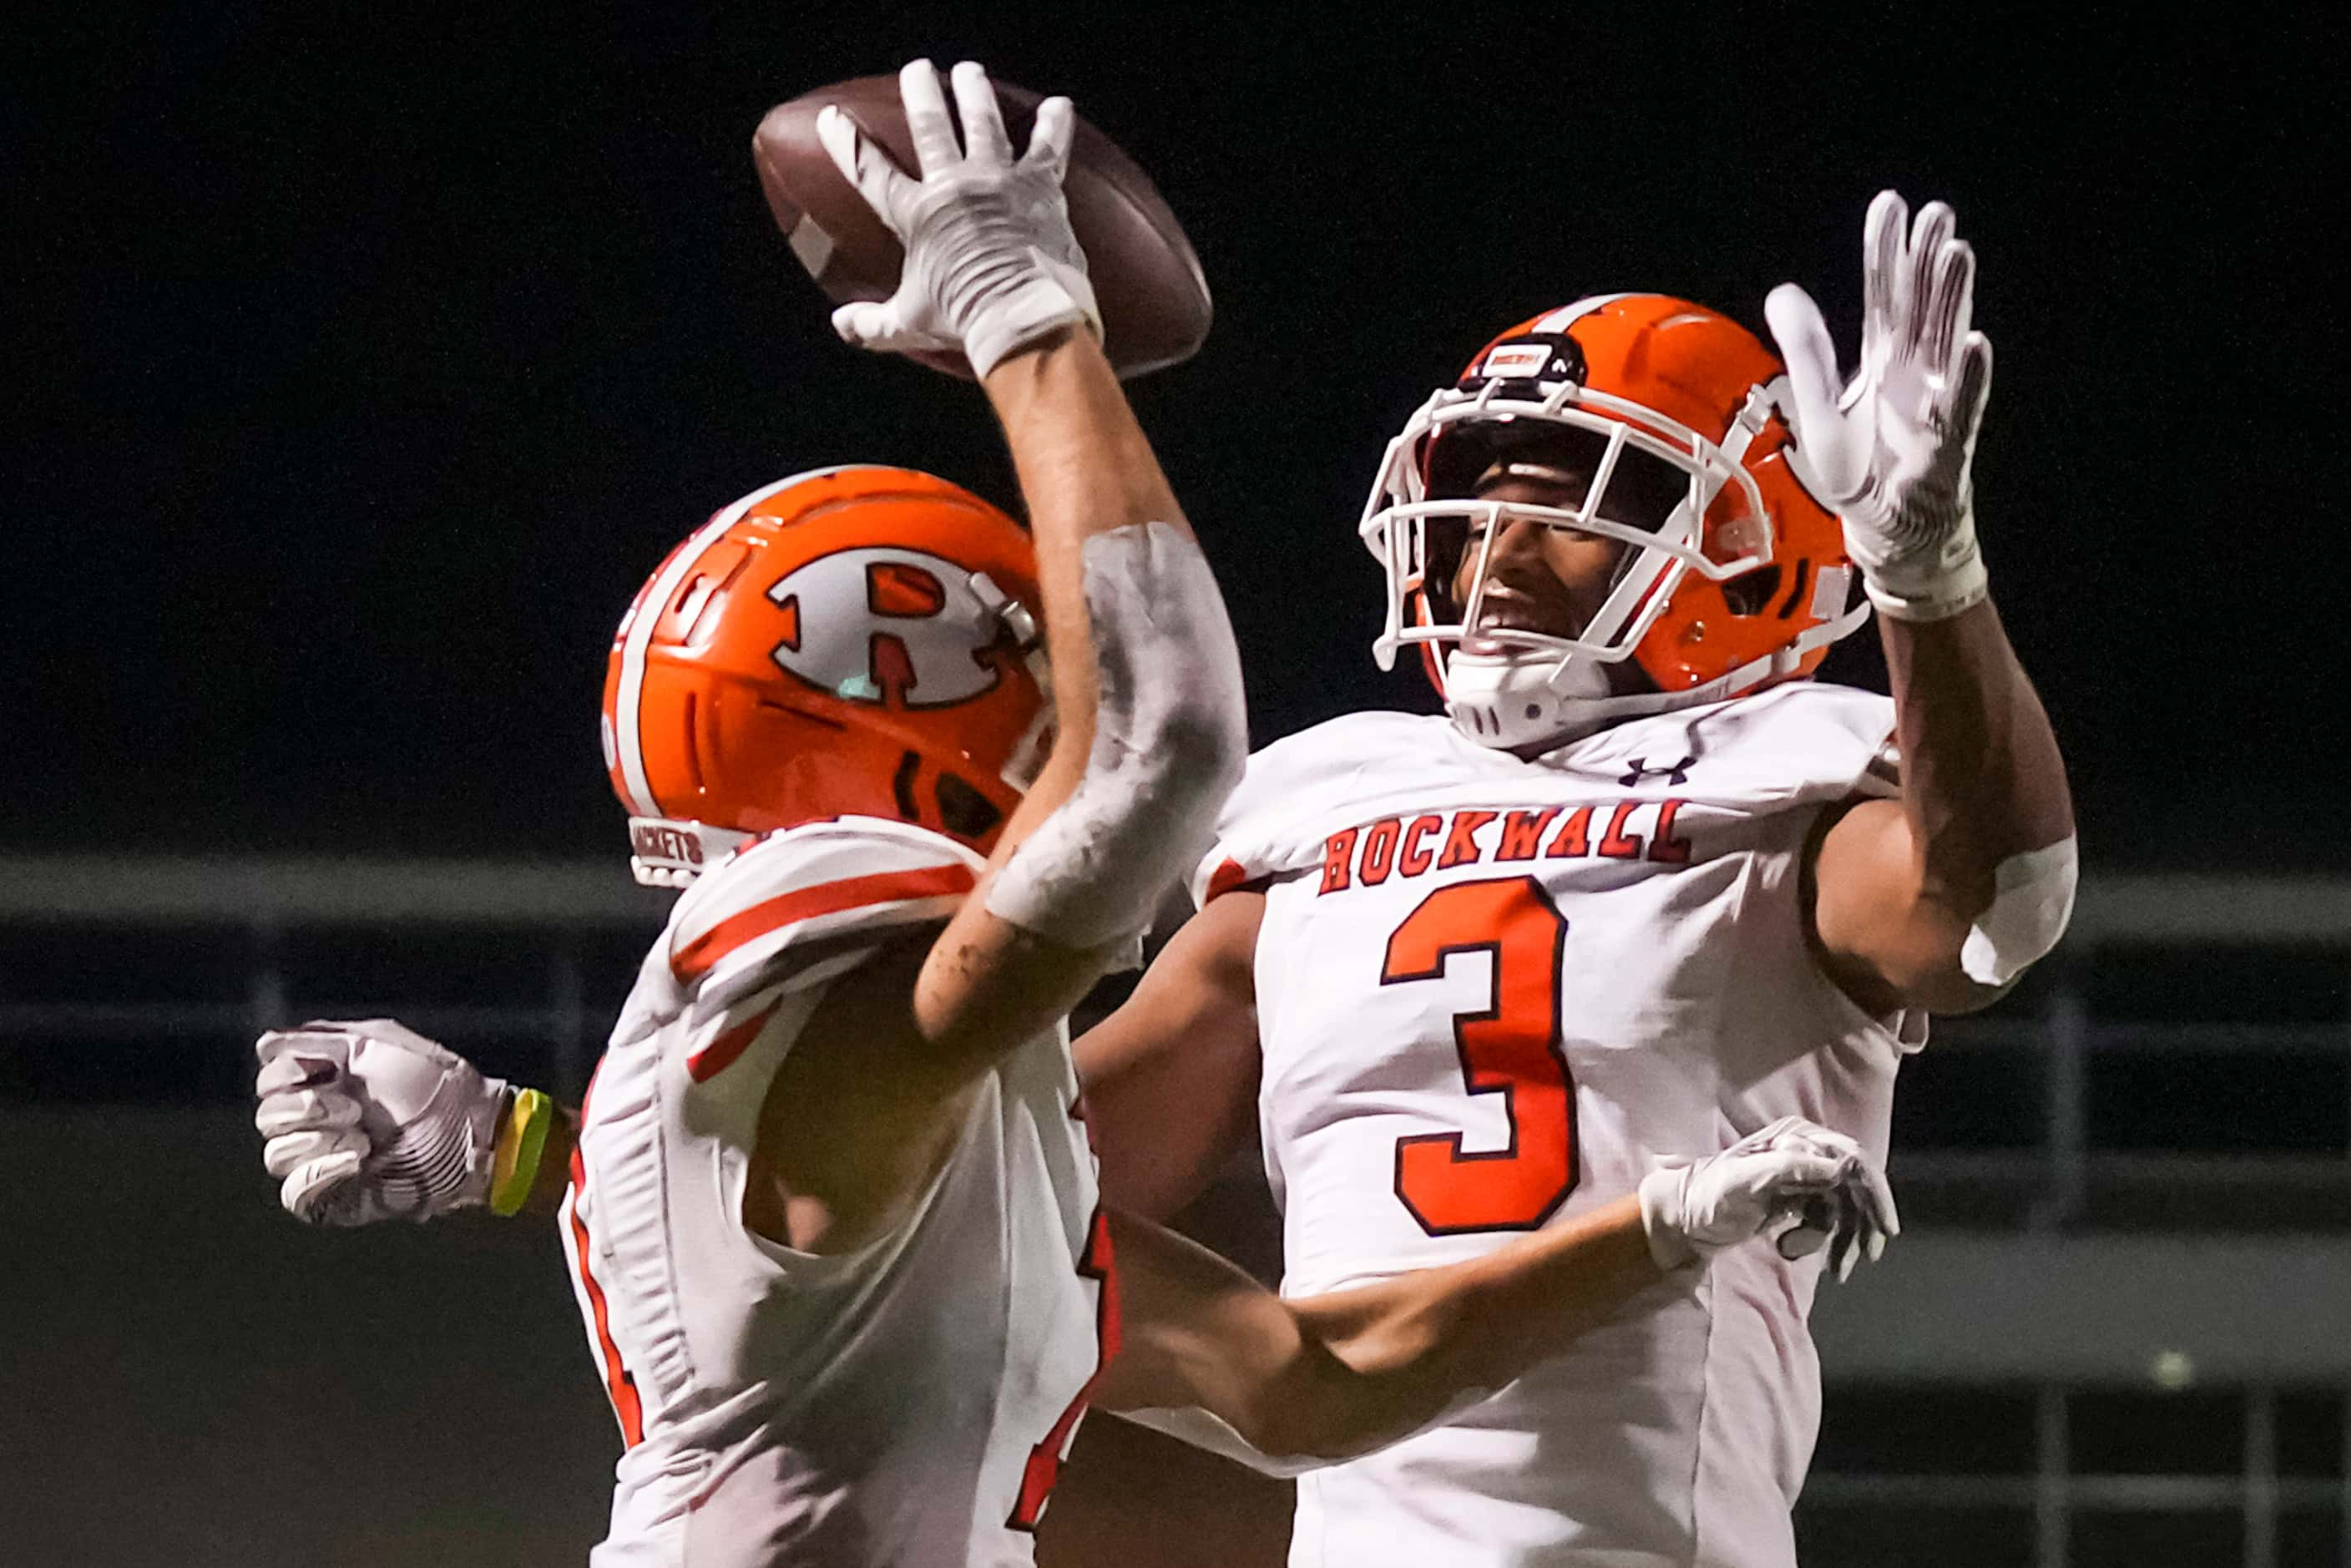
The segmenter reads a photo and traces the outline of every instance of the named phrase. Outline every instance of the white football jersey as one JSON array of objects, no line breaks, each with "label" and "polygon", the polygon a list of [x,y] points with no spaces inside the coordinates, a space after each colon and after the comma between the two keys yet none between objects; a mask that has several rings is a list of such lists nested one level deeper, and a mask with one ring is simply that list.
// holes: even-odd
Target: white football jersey
[{"label": "white football jersey", "polygon": [[828,986],[912,926],[943,921],[973,886],[984,862],[946,837],[894,822],[849,817],[771,835],[705,874],[683,895],[644,964],[588,1095],[561,1228],[590,1345],[623,1431],[609,1537],[590,1557],[596,1567],[994,1568],[1033,1562],[1032,1534],[1117,1321],[1107,1241],[1063,1027],[1038,1035],[983,1081],[952,1156],[899,1226],[852,1253],[818,1256],[783,1248],[748,1231],[741,1218],[748,1158],[770,1081]]},{"label": "white football jersey", "polygon": [[[1705,1155],[1791,1113],[1848,1133],[1884,1158],[1896,1061],[1924,1041],[1924,1017],[1870,1018],[1823,976],[1808,949],[1797,888],[1803,844],[1825,804],[1894,790],[1886,698],[1804,682],[1742,699],[1620,724],[1531,762],[1472,743],[1441,717],[1364,713],[1314,727],[1259,752],[1230,805],[1195,894],[1263,884],[1268,901],[1254,962],[1263,1061],[1259,1109],[1265,1166],[1283,1214],[1287,1295],[1313,1294],[1479,1254],[1530,1228],[1621,1198],[1666,1157]],[[1382,1452],[1300,1479],[1292,1568],[1791,1568],[1791,1512],[1817,1431],[1819,1372],[1805,1322],[1822,1260],[1787,1261],[1759,1242],[1723,1251],[1704,1272],[1653,1286],[1610,1322],[1458,1418]]]}]

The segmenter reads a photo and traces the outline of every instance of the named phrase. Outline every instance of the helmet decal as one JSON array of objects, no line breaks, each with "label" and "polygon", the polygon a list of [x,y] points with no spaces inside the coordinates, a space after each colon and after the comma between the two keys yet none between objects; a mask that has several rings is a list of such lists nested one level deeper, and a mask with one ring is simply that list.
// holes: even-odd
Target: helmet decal
[{"label": "helmet decal", "polygon": [[1506,338],[1487,350],[1464,381],[1464,385],[1474,386],[1489,380],[1583,383],[1588,372],[1582,346],[1562,332],[1542,332]]},{"label": "helmet decal", "polygon": [[1050,735],[1050,673],[1038,635],[1034,549],[1019,523],[970,491],[914,470],[856,465],[795,475],[723,508],[660,564],[624,616],[609,657],[600,738],[611,784],[632,817],[634,866],[641,879],[673,886],[757,836],[812,821],[857,814],[915,823],[986,851],[1032,778]]},{"label": "helmet decal", "polygon": [[967,582],[971,573],[943,558],[919,550],[880,546],[839,550],[802,564],[772,585],[767,594],[785,617],[772,658],[785,672],[845,700],[897,707],[941,707],[964,703],[992,690],[1003,677],[1001,662],[988,652],[1002,643],[1001,621]]}]

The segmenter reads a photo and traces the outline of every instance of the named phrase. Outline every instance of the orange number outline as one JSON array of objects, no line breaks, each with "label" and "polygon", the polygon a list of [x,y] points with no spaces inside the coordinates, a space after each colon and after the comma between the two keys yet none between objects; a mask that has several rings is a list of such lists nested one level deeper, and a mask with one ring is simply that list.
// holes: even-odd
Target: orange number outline
[{"label": "orange number outline", "polygon": [[1500,1093],[1511,1139],[1504,1149],[1464,1154],[1460,1132],[1409,1135],[1396,1141],[1394,1185],[1398,1199],[1426,1232],[1434,1236],[1541,1228],[1573,1191],[1578,1182],[1574,1091],[1561,1036],[1562,964],[1568,925],[1536,878],[1525,876],[1455,883],[1432,891],[1389,937],[1380,977],[1383,986],[1437,978],[1455,954],[1483,951],[1493,954],[1492,994],[1485,1011],[1455,1013],[1451,1029],[1468,1093]]}]

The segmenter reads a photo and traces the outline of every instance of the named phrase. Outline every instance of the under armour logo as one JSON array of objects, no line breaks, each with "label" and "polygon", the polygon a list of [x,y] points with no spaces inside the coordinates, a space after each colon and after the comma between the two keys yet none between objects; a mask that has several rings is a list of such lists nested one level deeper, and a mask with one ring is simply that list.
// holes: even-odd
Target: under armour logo
[{"label": "under armour logo", "polygon": [[1646,767],[1646,758],[1632,758],[1627,770],[1618,781],[1621,786],[1635,786],[1646,777],[1656,776],[1666,778],[1670,785],[1680,786],[1687,782],[1688,770],[1698,759],[1694,756],[1687,756],[1667,767],[1653,768]]}]

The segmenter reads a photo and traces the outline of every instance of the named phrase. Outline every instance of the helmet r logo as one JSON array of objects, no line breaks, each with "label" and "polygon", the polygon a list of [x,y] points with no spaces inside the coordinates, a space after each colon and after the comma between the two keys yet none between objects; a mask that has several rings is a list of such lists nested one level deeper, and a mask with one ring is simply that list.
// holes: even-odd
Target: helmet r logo
[{"label": "helmet r logo", "polygon": [[846,700],[898,707],[942,707],[967,701],[995,688],[1003,673],[989,651],[1001,638],[1002,622],[970,586],[970,571],[944,558],[900,547],[872,547],[841,550],[809,561],[772,585],[767,596],[787,618],[771,657],[789,674]]}]

